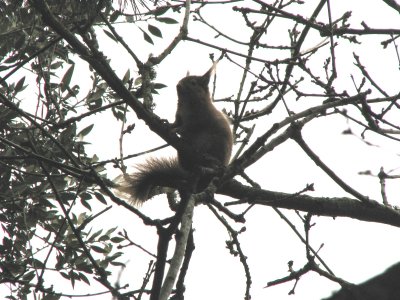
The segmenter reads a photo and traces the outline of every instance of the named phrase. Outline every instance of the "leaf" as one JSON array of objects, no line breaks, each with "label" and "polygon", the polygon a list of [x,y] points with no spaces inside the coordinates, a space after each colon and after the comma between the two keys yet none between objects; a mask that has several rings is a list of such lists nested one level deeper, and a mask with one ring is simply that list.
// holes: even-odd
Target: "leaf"
[{"label": "leaf", "polygon": [[149,43],[153,45],[154,45],[154,43],[150,36],[146,33],[143,29],[139,28],[143,33],[144,39]]},{"label": "leaf", "polygon": [[89,103],[93,101],[93,102],[96,101],[102,97],[106,90],[100,87],[98,87],[94,93],[92,92],[90,92],[89,96],[88,96],[86,101]]},{"label": "leaf", "polygon": [[93,169],[98,173],[100,173],[104,171],[105,170],[106,170],[105,166],[100,164],[98,165]]},{"label": "leaf", "polygon": [[127,266],[123,263],[119,262],[110,262],[110,264],[114,266],[119,266],[124,267]]},{"label": "leaf", "polygon": [[94,124],[92,124],[83,129],[78,133],[78,136],[82,136],[82,137],[87,135],[92,130],[94,126]]},{"label": "leaf", "polygon": [[106,260],[106,261],[111,262],[113,261],[122,255],[122,252],[117,252],[112,255],[107,257]]},{"label": "leaf", "polygon": [[75,67],[74,63],[66,72],[63,77],[60,85],[62,93],[63,92],[66,90],[70,83],[74,69],[74,65]]},{"label": "leaf", "polygon": [[86,200],[82,199],[81,199],[81,204],[85,207],[90,211],[92,210],[90,205]]},{"label": "leaf", "polygon": [[125,114],[119,111],[114,110],[116,109],[112,109],[112,112],[116,119],[119,120],[123,120],[125,119],[124,115]]},{"label": "leaf", "polygon": [[56,62],[50,65],[50,69],[57,69],[63,65],[63,62],[61,61],[57,62]]},{"label": "leaf", "polygon": [[170,24],[176,24],[179,22],[174,19],[167,17],[161,17],[159,18],[154,19],[156,20],[163,23]]},{"label": "leaf", "polygon": [[34,263],[35,268],[43,268],[44,266],[43,262],[39,261],[41,260],[35,259],[33,260],[35,264]]},{"label": "leaf", "polygon": [[87,284],[90,285],[90,282],[86,276],[81,272],[79,272],[78,275],[82,281],[83,281]]},{"label": "leaf", "polygon": [[115,41],[117,41],[115,37],[112,33],[105,29],[103,29],[104,33],[110,38]]},{"label": "leaf", "polygon": [[115,22],[121,14],[122,13],[118,10],[117,10],[113,12],[110,17],[109,20],[111,23]]},{"label": "leaf", "polygon": [[105,253],[106,253],[108,252],[104,249],[97,246],[93,246],[95,245],[91,246],[91,249],[96,252],[104,254]]},{"label": "leaf", "polygon": [[97,199],[102,203],[106,205],[107,204],[106,200],[102,194],[98,192],[95,192],[94,194]]},{"label": "leaf", "polygon": [[75,284],[76,275],[75,272],[74,273],[72,269],[69,273],[70,277],[70,281],[73,288],[74,288]]},{"label": "leaf", "polygon": [[97,156],[95,153],[91,159],[91,162],[94,163],[98,162],[99,160],[98,156]]},{"label": "leaf", "polygon": [[144,39],[149,43],[154,45],[154,43],[150,36],[145,32],[143,30]]},{"label": "leaf", "polygon": [[128,69],[125,74],[122,80],[122,81],[124,84],[128,82],[130,78],[130,69]]},{"label": "leaf", "polygon": [[91,194],[86,192],[82,192],[79,196],[80,198],[84,200],[88,200],[92,199],[92,195]]},{"label": "leaf", "polygon": [[100,242],[104,242],[110,240],[110,236],[106,235],[102,235],[98,240]]},{"label": "leaf", "polygon": [[30,271],[22,276],[22,280],[26,281],[27,282],[31,281],[35,276],[35,271]]},{"label": "leaf", "polygon": [[162,34],[160,30],[156,27],[150,24],[148,24],[148,28],[149,32],[155,36],[160,37],[158,38],[162,38]]},{"label": "leaf", "polygon": [[105,233],[105,235],[109,235],[115,231],[118,227],[114,227],[110,229]]},{"label": "leaf", "polygon": [[89,242],[93,242],[96,238],[102,234],[102,230],[100,228],[100,230],[96,232],[91,236],[90,237],[88,240]]},{"label": "leaf", "polygon": [[142,84],[142,77],[140,76],[136,78],[134,82],[135,87],[136,86]]},{"label": "leaf", "polygon": [[167,85],[160,83],[154,83],[153,86],[154,89],[161,89],[167,87]]},{"label": "leaf", "polygon": [[170,7],[171,6],[161,6],[163,7],[159,7],[154,10],[155,11],[149,12],[149,14],[153,14],[155,16],[159,16],[167,12]]},{"label": "leaf", "polygon": [[120,243],[125,240],[124,238],[120,237],[112,237],[111,240],[113,243]]},{"label": "leaf", "polygon": [[82,263],[76,264],[76,269],[91,274],[92,272],[91,266],[89,265],[85,262],[80,262]]},{"label": "leaf", "polygon": [[23,85],[25,80],[25,76],[23,77],[19,80],[15,86],[14,91],[15,95],[16,94],[24,89],[25,89],[26,85],[25,88]]}]

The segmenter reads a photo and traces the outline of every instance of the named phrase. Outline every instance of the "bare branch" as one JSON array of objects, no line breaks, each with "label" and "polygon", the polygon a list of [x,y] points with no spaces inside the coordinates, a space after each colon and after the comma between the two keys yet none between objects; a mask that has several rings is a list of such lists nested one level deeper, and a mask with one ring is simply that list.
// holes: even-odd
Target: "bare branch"
[{"label": "bare branch", "polygon": [[298,210],[308,212],[318,216],[341,217],[347,217],[357,219],[362,221],[375,222],[400,227],[400,212],[394,209],[382,205],[375,201],[370,200],[370,204],[365,204],[358,200],[343,197],[341,198],[314,197],[307,195],[300,195],[294,196],[290,194],[254,188],[246,186],[234,180],[232,180],[219,187],[218,192],[238,200],[225,205],[237,205],[243,203],[256,204]]}]

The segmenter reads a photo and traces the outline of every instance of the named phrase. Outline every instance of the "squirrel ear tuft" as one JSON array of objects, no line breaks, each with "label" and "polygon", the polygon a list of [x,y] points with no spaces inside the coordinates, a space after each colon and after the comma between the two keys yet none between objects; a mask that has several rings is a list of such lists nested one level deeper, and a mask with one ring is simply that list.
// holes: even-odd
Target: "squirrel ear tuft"
[{"label": "squirrel ear tuft", "polygon": [[218,60],[214,62],[212,66],[201,78],[203,84],[208,85],[211,77],[214,75],[216,71],[216,67],[219,60]]},{"label": "squirrel ear tuft", "polygon": [[209,71],[210,73],[210,77],[214,75],[216,72],[216,68],[219,61],[220,60],[216,60],[213,64]]}]

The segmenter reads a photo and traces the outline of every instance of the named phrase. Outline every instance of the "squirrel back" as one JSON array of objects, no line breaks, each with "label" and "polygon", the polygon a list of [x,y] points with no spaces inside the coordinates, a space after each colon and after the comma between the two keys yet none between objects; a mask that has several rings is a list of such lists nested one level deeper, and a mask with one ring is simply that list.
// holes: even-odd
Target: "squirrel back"
[{"label": "squirrel back", "polygon": [[[189,144],[201,154],[205,154],[215,159],[220,163],[226,166],[229,162],[231,154],[233,141],[229,121],[223,113],[216,109],[211,98],[208,86],[210,78],[213,72],[213,67],[209,71],[202,76],[188,76],[182,79],[177,85],[178,99],[178,104],[174,126],[176,126],[184,142]],[[187,170],[192,170],[201,163],[195,161],[194,156],[186,155],[178,151],[178,160],[180,165]]]},{"label": "squirrel back", "polygon": [[[178,101],[176,119],[173,125],[184,142],[190,145],[200,154],[210,158],[210,161],[199,161],[197,156],[178,151],[178,157],[172,159],[164,158],[147,160],[145,164],[139,165],[137,173],[120,176],[116,181],[118,191],[128,195],[133,204],[140,204],[154,195],[154,189],[159,186],[175,188],[184,187],[190,174],[202,168],[212,168],[216,166],[215,162],[224,166],[228,165],[231,155],[233,140],[229,122],[223,113],[217,110],[212,101],[208,86],[210,79],[216,65],[202,76],[188,76],[179,81],[177,85]],[[201,188],[205,188],[212,178],[209,174],[200,178]]]}]

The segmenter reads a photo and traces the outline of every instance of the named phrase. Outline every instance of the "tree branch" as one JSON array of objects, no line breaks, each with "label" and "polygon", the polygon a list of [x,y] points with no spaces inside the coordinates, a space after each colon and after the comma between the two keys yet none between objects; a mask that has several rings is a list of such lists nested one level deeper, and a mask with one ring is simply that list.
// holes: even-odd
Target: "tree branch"
[{"label": "tree branch", "polygon": [[170,295],[175,282],[185,254],[185,251],[188,239],[192,224],[193,214],[195,202],[195,198],[194,195],[191,195],[182,217],[181,226],[177,236],[177,240],[174,253],[171,261],[169,269],[161,289],[159,300],[167,300]]},{"label": "tree branch", "polygon": [[333,217],[348,217],[364,221],[380,223],[400,227],[400,211],[384,206],[373,200],[369,201],[374,205],[366,205],[358,200],[345,197],[314,197],[307,195],[293,195],[291,194],[254,188],[244,185],[235,180],[231,180],[218,188],[217,192],[224,195],[241,200],[225,204],[228,205],[234,205],[246,203],[251,204],[256,204],[275,207],[298,210],[311,213],[315,215]]}]

